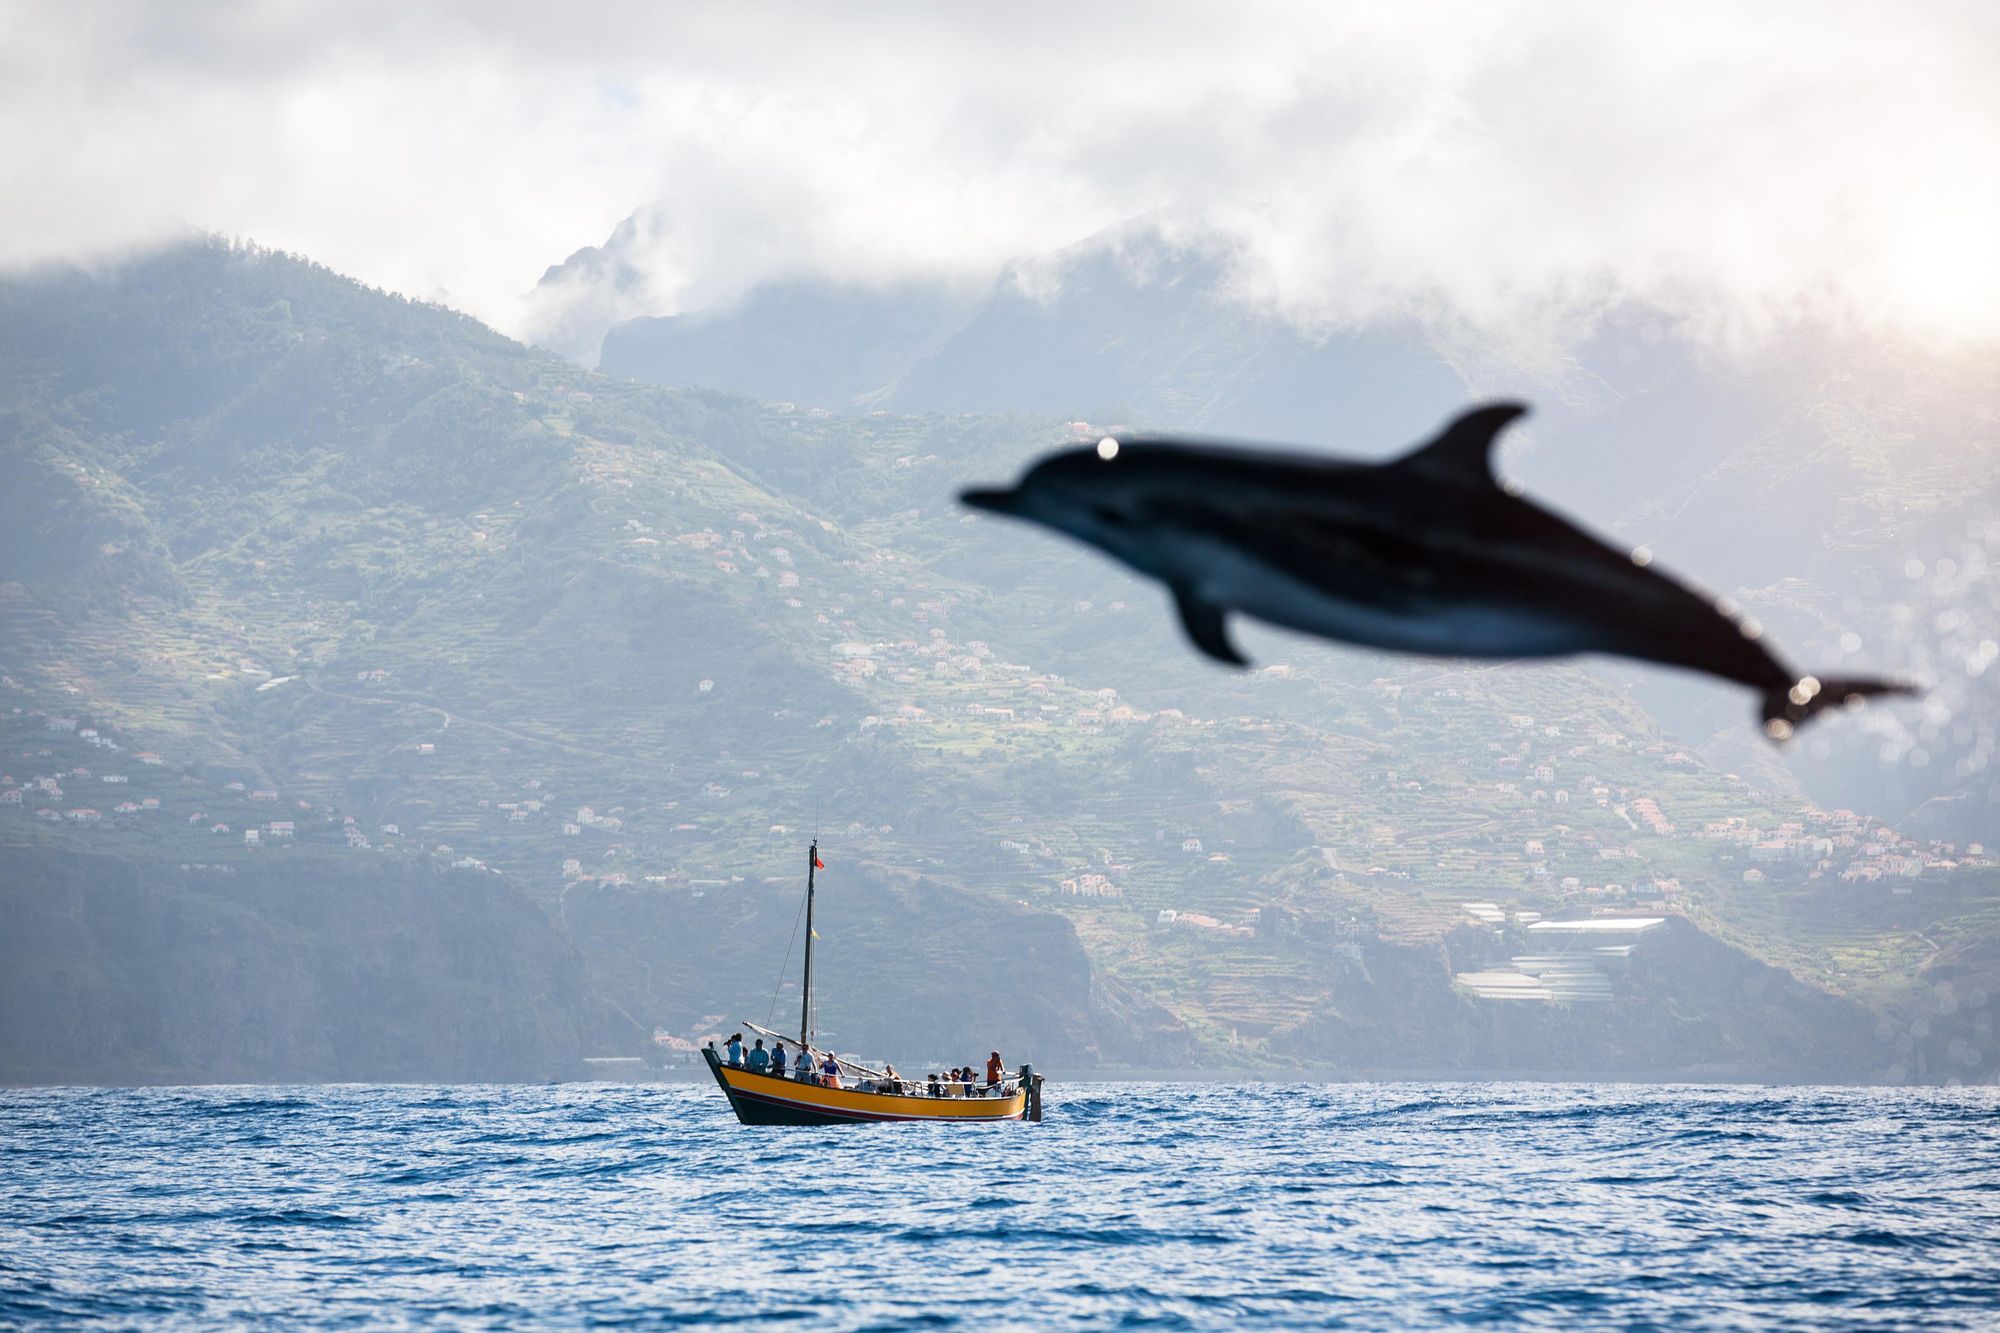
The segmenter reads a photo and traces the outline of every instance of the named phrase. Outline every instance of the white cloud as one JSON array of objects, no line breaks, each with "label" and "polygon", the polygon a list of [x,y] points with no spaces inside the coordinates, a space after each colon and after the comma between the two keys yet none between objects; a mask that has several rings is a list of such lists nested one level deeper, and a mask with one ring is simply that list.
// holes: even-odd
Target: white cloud
[{"label": "white cloud", "polygon": [[1610,299],[1645,298],[1741,335],[1828,310],[1952,336],[1999,336],[2000,134],[2000,12],[1983,6],[1456,4],[1340,9],[1311,5],[1064,7],[681,7],[647,3],[396,5],[33,6],[0,10],[0,265],[119,252],[197,224],[303,252],[384,287],[448,300],[515,332],[547,313],[522,302],[545,266],[602,237],[637,205],[660,200],[621,310],[698,308],[769,276],[817,272],[871,282],[924,273],[972,277],[1162,204],[1223,201],[1218,217],[1247,242],[1243,292],[1308,321],[1349,321],[1421,306],[1491,323],[1559,324]]}]

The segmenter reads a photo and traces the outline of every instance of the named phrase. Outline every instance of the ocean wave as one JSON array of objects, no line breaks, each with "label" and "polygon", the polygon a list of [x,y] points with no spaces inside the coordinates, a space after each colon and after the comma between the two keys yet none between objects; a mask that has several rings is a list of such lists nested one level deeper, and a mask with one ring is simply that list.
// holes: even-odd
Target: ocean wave
[{"label": "ocean wave", "polygon": [[524,1324],[853,1328],[1430,1326],[1461,1322],[1517,1324],[1821,1323],[1922,1311],[1935,1322],[2000,1323],[2000,1292],[1976,1270],[1999,1248],[2000,1095],[1991,1090],[1636,1088],[1625,1085],[1052,1085],[1045,1124],[760,1130],[736,1124],[709,1088],[683,1086],[0,1091],[0,1324],[70,1323],[511,1328]]}]

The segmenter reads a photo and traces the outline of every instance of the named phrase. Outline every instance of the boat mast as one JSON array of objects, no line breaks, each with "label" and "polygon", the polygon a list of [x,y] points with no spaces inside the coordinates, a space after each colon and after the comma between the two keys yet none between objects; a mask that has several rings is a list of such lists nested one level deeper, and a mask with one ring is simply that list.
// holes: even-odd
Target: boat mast
[{"label": "boat mast", "polygon": [[819,863],[816,837],[811,844],[808,859],[808,891],[806,904],[804,966],[800,1037],[801,1050],[808,1048],[811,1032],[810,1022],[811,1004],[813,929],[814,874]]}]

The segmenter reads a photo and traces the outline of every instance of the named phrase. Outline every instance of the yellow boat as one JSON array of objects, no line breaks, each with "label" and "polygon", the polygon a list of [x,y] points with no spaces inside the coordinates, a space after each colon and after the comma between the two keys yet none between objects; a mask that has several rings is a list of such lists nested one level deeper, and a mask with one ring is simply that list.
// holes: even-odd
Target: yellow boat
[{"label": "yellow boat", "polygon": [[[839,1066],[841,1078],[856,1077],[854,1085],[832,1086],[754,1070],[725,1061],[711,1042],[703,1049],[703,1057],[741,1123],[755,1125],[812,1125],[882,1122],[966,1123],[1000,1121],[1041,1121],[1042,1078],[1028,1065],[990,1086],[950,1085],[959,1095],[929,1095],[927,1082],[904,1080],[833,1057]],[[815,839],[809,851],[803,993],[798,1048],[816,1062],[828,1056],[811,1045],[812,927],[816,869],[822,868]],[[791,1039],[749,1022],[750,1029],[784,1040]]]}]

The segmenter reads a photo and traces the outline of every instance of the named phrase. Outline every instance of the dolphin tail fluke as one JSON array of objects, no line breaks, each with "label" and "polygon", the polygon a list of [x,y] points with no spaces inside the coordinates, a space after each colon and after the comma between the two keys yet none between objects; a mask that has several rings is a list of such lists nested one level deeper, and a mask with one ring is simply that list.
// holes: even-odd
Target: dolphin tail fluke
[{"label": "dolphin tail fluke", "polygon": [[1762,704],[1762,721],[1766,734],[1775,740],[1787,740],[1799,727],[1829,707],[1849,705],[1869,697],[1880,696],[1914,695],[1920,692],[1917,686],[1907,682],[1869,678],[1819,678],[1805,676],[1787,686],[1775,688],[1765,694]]}]

